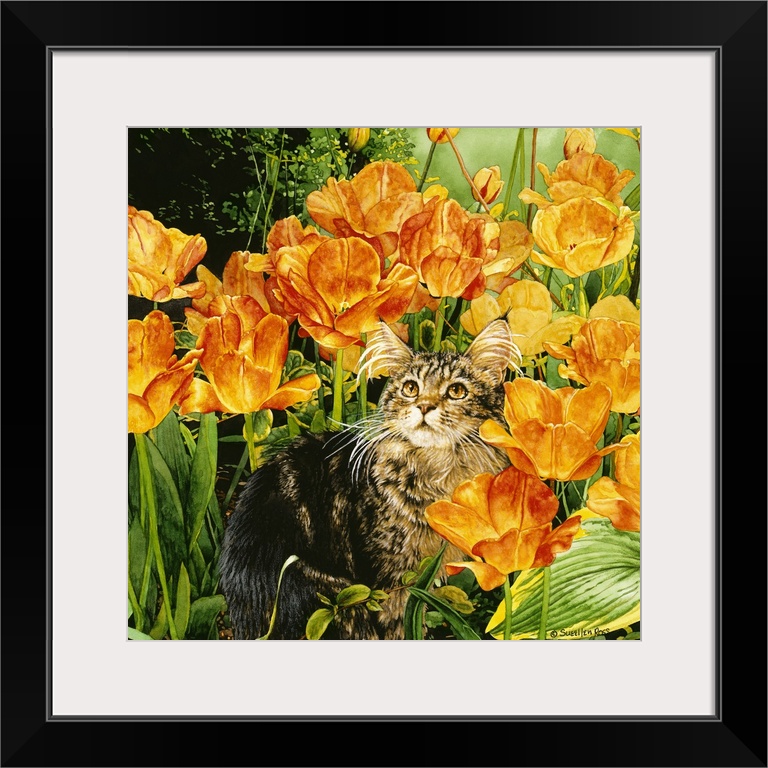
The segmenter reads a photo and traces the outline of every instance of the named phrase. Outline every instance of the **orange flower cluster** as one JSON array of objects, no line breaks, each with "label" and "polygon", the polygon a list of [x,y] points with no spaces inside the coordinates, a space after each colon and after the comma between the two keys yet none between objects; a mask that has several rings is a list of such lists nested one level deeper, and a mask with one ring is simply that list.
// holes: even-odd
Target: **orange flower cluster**
[{"label": "orange flower cluster", "polygon": [[[627,256],[633,243],[635,229],[633,220],[619,193],[634,176],[634,172],[627,170],[620,172],[614,164],[589,150],[593,146],[589,135],[568,134],[563,150],[569,158],[558,164],[553,173],[542,163],[537,165],[545,180],[551,200],[527,188],[518,195],[524,203],[538,205],[538,210],[532,224],[532,233],[540,252],[534,251],[531,258],[538,263],[560,269],[571,277],[579,277],[585,273],[616,262]],[[582,151],[572,151],[580,146]]]},{"label": "orange flower cluster", "polygon": [[553,530],[552,522],[558,510],[558,500],[544,482],[511,466],[498,475],[482,474],[457,486],[450,501],[438,501],[428,506],[425,513],[428,522],[434,530],[470,557],[471,561],[446,563],[447,574],[455,574],[466,568],[473,572],[482,590],[491,590],[503,584],[508,574],[520,570],[546,566],[552,563],[557,554],[568,550],[580,525],[580,516],[573,516]]}]

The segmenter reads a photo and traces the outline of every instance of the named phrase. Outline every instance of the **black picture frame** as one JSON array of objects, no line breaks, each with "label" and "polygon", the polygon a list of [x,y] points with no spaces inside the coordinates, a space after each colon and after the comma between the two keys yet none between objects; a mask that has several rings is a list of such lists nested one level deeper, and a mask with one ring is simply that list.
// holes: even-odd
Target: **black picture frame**
[{"label": "black picture frame", "polygon": [[[764,380],[764,333],[758,352],[735,313],[745,300],[763,306],[765,288],[766,2],[511,2],[364,4],[193,2],[2,2],[3,213],[6,266],[15,300],[22,299],[21,316],[46,321],[37,338],[45,337],[46,449],[20,465],[9,479],[20,478],[2,519],[2,766],[245,765],[359,765],[766,766],[766,576],[764,495],[752,447],[743,464],[724,468],[724,459],[753,432],[764,449],[763,425],[745,427],[737,409]],[[711,718],[353,718],[340,727],[334,718],[202,718],[132,718],[52,719],[49,712],[51,511],[51,217],[49,72],[51,51],[61,47],[89,49],[207,47],[329,47],[319,40],[322,29],[297,29],[293,11],[334,15],[349,41],[378,4],[391,20],[378,34],[366,24],[365,47],[397,48],[391,35],[398,18],[414,32],[412,39],[443,39],[439,47],[459,51],[479,48],[704,49],[716,51],[719,65],[719,224],[717,230],[718,308],[717,518],[719,526],[717,676],[717,714]],[[31,322],[24,321],[21,334],[12,318],[5,349],[12,370],[30,355]],[[13,404],[37,443],[38,401]],[[15,271],[37,269],[35,298],[17,289]],[[755,292],[747,297],[735,278],[738,261],[746,258]],[[743,364],[725,359],[732,354],[756,356],[750,376],[734,378],[730,372]],[[44,502],[28,492],[37,486],[38,467],[44,467],[47,489]],[[755,140],[745,169],[739,148],[746,129]],[[452,16],[458,21],[435,27],[435,15]],[[43,262],[46,268],[45,308],[40,306]],[[470,29],[459,20],[467,15],[483,21]],[[498,23],[514,10],[514,24]],[[402,733],[403,723],[411,722],[411,737]],[[687,205],[671,196],[669,205]],[[11,437],[9,453],[18,454]]]}]

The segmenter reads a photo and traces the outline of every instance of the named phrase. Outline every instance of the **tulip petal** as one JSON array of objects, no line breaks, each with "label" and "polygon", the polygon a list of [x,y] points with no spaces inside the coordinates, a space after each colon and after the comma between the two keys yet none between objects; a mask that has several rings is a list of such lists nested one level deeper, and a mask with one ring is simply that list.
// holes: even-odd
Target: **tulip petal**
[{"label": "tulip petal", "polygon": [[616,482],[607,477],[601,477],[589,487],[587,502],[587,506],[590,511],[610,519],[614,527],[622,530],[633,531],[640,531],[640,491]]},{"label": "tulip petal", "polygon": [[604,430],[610,415],[611,405],[611,391],[606,385],[597,382],[583,389],[576,390],[567,405],[564,413],[565,421],[575,423],[592,441],[593,445],[599,440]]},{"label": "tulip petal", "polygon": [[484,511],[488,504],[487,495],[484,497],[481,489],[477,489],[472,486],[472,480],[462,485],[467,485],[469,490],[476,491],[469,500],[470,503],[477,503],[477,506],[468,507],[461,503],[457,503],[440,500],[429,505],[425,511],[425,516],[430,526],[441,536],[456,546],[466,554],[471,555],[473,546],[477,541],[488,538],[495,538],[497,533]]},{"label": "tulip petal", "polygon": [[190,413],[200,413],[227,412],[227,406],[221,403],[210,383],[199,378],[194,378],[191,383],[186,393],[180,400],[180,408],[179,412],[183,415]]},{"label": "tulip petal", "polygon": [[581,519],[579,515],[575,515],[570,517],[563,523],[549,533],[539,547],[537,551],[531,567],[540,567],[550,565],[554,560],[556,555],[569,550],[575,536],[579,531]]},{"label": "tulip petal", "polygon": [[454,575],[466,568],[474,574],[479,586],[485,591],[490,591],[502,585],[506,580],[507,574],[502,573],[492,566],[488,564],[476,561],[465,561],[467,562],[451,563],[446,564],[446,572],[450,575]]},{"label": "tulip petal", "polygon": [[276,390],[276,393],[263,402],[262,409],[271,409],[282,410],[297,403],[309,401],[314,393],[320,388],[321,384],[319,377],[315,374],[308,374],[287,382]]}]

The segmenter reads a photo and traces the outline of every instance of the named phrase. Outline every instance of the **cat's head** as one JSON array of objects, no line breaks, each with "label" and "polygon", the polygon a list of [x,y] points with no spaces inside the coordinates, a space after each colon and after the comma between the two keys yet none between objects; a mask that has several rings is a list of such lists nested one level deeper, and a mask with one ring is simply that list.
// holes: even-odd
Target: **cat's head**
[{"label": "cat's head", "polygon": [[420,448],[449,448],[474,438],[481,423],[490,418],[501,419],[504,397],[503,383],[508,367],[518,367],[520,356],[506,320],[495,320],[479,333],[464,354],[445,352],[415,352],[396,336],[386,324],[380,324],[378,331],[370,337],[365,354],[364,372],[374,376],[386,371],[390,377],[380,399],[381,416],[392,434]]}]

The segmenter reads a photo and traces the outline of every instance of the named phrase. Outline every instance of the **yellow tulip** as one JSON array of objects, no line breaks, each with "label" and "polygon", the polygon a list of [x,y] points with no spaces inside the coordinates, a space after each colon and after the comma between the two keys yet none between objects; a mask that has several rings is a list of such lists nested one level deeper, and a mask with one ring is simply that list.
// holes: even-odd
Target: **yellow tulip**
[{"label": "yellow tulip", "polygon": [[633,244],[635,228],[629,208],[622,206],[617,213],[606,205],[588,197],[576,197],[567,200],[561,204],[540,208],[534,217],[532,231],[535,240],[542,252],[533,251],[530,258],[537,263],[563,270],[569,277],[576,277],[619,261],[628,255]]},{"label": "yellow tulip", "polygon": [[248,413],[264,409],[284,409],[299,402],[307,402],[321,385],[317,374],[308,374],[280,385],[281,375],[288,352],[288,323],[278,315],[265,313],[253,297],[241,296],[231,298],[231,309],[222,315],[207,320],[198,338],[196,350],[199,354],[199,361],[208,381],[195,379],[186,395],[181,401],[181,413],[200,412]]},{"label": "yellow tulip", "polygon": [[557,344],[544,342],[544,346],[551,356],[567,361],[565,365],[559,365],[559,375],[582,384],[603,383],[610,389],[612,396],[611,410],[620,413],[635,413],[640,406],[640,326],[632,322],[622,322],[602,317],[588,320],[573,338],[570,348]]},{"label": "yellow tulip", "polygon": [[133,319],[128,321],[128,431],[132,433],[143,433],[157,426],[186,392],[192,381],[195,368],[200,355],[199,351],[190,351],[179,361],[174,353],[175,343],[172,323],[166,314],[155,309],[142,320]]},{"label": "yellow tulip", "polygon": [[448,134],[452,139],[457,135],[460,130],[459,128],[426,128],[427,134],[430,141],[436,144],[441,144],[449,142]]},{"label": "yellow tulip", "polygon": [[457,486],[450,501],[438,501],[428,506],[425,511],[427,522],[437,533],[469,556],[473,560],[447,563],[446,570],[450,576],[466,568],[472,571],[483,590],[491,590],[503,584],[508,574],[520,570],[550,565],[557,554],[568,550],[580,525],[580,516],[573,516],[553,530],[552,522],[558,510],[558,500],[552,491],[540,480],[510,466],[498,475],[482,474]]},{"label": "yellow tulip", "polygon": [[616,454],[615,463],[615,481],[608,477],[602,477],[588,488],[587,506],[590,511],[609,518],[616,529],[631,531],[640,531],[640,433],[636,435],[627,435],[620,443],[629,445],[627,449]]},{"label": "yellow tulip", "polygon": [[370,138],[371,130],[370,128],[349,128],[347,132],[348,145],[351,152],[358,152],[366,146]]},{"label": "yellow tulip", "polygon": [[598,450],[596,445],[602,434],[610,414],[611,394],[607,386],[598,382],[579,390],[568,387],[552,390],[543,382],[525,378],[518,378],[505,384],[505,404],[504,413],[508,431],[492,420],[487,421],[480,427],[480,436],[488,443],[506,451],[512,464],[526,473],[540,477],[564,481],[585,479],[594,474],[604,456],[624,446],[617,444]]},{"label": "yellow tulip", "polygon": [[473,178],[474,189],[472,191],[473,197],[478,202],[484,202],[489,205],[496,200],[500,193],[504,183],[501,178],[501,171],[499,166],[493,166],[489,168],[485,167],[480,169]]},{"label": "yellow tulip", "polygon": [[189,236],[174,228],[166,228],[148,211],[141,211],[132,206],[128,206],[128,295],[140,296],[158,302],[181,298],[200,297],[205,293],[205,286],[200,282],[180,285],[187,275],[203,258],[207,249],[206,240],[199,235]]},{"label": "yellow tulip", "polygon": [[553,320],[552,300],[548,290],[543,284],[530,280],[521,280],[505,289],[499,297],[499,306],[505,313],[516,343],[523,357],[533,357],[545,351],[544,342],[566,343],[579,329],[586,320],[575,314],[561,314]]},{"label": "yellow tulip", "polygon": [[593,128],[567,128],[565,132],[563,151],[565,158],[569,159],[578,152],[594,153],[596,146],[596,140]]}]

